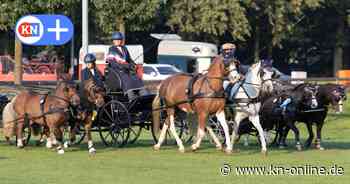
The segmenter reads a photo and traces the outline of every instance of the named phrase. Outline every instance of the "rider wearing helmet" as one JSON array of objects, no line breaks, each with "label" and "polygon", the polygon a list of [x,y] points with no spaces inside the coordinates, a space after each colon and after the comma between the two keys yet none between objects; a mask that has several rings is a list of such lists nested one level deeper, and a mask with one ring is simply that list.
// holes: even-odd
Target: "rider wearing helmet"
[{"label": "rider wearing helmet", "polygon": [[96,58],[94,54],[90,53],[88,53],[84,58],[84,62],[86,65],[86,66],[81,72],[81,77],[82,81],[89,80],[90,78],[94,78],[93,79],[97,85],[102,86],[103,86],[103,76],[101,72],[96,68],[96,63],[95,65]]},{"label": "rider wearing helmet", "polygon": [[[128,96],[129,100],[134,98],[138,95],[142,96],[148,94],[148,91],[144,87],[143,80],[142,82],[141,77],[137,76],[136,70],[136,66],[135,62],[131,58],[131,57],[125,45],[125,37],[123,33],[119,32],[114,32],[112,35],[113,46],[110,47],[106,61],[107,61],[109,67],[113,69],[117,73],[119,74],[121,80],[123,81],[120,87]],[[111,87],[118,88],[118,83],[113,81],[115,77],[111,74],[106,74],[106,85]]]},{"label": "rider wearing helmet", "polygon": [[135,63],[131,58],[128,50],[125,45],[125,37],[123,33],[119,32],[114,32],[112,35],[113,46],[110,47],[108,52],[107,61],[112,67],[122,68],[125,72],[135,73]]}]

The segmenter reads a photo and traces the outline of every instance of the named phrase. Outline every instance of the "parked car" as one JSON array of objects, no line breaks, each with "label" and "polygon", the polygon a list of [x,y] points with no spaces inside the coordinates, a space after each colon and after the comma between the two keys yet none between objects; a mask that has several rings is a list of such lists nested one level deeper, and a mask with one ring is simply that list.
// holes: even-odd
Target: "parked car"
[{"label": "parked car", "polygon": [[143,80],[163,80],[177,73],[183,72],[174,66],[167,64],[144,64],[143,67],[143,72],[144,70],[143,76]]}]

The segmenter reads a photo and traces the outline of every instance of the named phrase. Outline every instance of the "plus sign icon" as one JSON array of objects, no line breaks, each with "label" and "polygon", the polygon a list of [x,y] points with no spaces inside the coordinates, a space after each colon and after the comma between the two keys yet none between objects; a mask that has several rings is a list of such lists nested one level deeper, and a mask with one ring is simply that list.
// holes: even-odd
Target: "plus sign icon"
[{"label": "plus sign icon", "polygon": [[74,32],[74,28],[72,23],[69,18],[63,15],[28,15],[19,19],[17,23],[15,29],[17,38],[23,43],[29,45],[62,45],[68,42],[72,37]]}]

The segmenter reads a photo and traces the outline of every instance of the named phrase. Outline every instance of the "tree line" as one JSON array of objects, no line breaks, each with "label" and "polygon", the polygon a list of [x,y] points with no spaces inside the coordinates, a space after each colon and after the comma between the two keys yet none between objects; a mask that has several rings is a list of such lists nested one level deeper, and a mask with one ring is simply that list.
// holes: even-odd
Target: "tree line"
[{"label": "tree line", "polygon": [[[211,42],[219,45],[225,42],[235,42],[238,46],[238,56],[243,62],[250,63],[261,58],[274,58],[276,65],[283,67],[290,65],[296,65],[305,67],[318,73],[333,75],[337,70],[350,67],[349,61],[350,57],[350,0],[180,0],[89,0],[89,14],[90,42],[108,42],[110,33],[117,30],[125,32],[129,43],[143,43],[151,48],[150,40],[154,42],[148,35],[153,32],[162,33],[177,33],[185,40],[202,41]],[[80,48],[81,32],[81,0],[0,0],[0,30],[11,31],[19,17],[32,13],[55,13],[64,14],[71,18],[74,23],[76,32],[75,40],[77,48]],[[333,70],[329,70],[331,64]]]}]

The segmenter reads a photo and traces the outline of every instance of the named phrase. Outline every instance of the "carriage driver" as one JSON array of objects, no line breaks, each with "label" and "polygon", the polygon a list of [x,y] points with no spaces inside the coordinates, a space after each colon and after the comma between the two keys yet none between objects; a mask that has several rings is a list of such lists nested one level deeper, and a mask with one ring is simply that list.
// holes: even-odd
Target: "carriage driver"
[{"label": "carriage driver", "polygon": [[121,67],[126,71],[131,73],[134,74],[136,73],[135,68],[136,64],[135,63],[131,58],[128,50],[125,45],[125,37],[123,33],[119,32],[114,32],[112,35],[113,46],[110,47],[108,53],[107,59],[108,60],[112,67],[117,67],[114,65],[118,64],[117,68],[118,67]]},{"label": "carriage driver", "polygon": [[[106,60],[109,64],[109,66],[117,71],[122,71],[121,78],[124,84],[124,89],[128,95],[129,99],[132,99],[139,95],[142,96],[148,94],[148,91],[144,87],[144,85],[140,75],[137,75],[136,65],[134,61],[133,61],[127,48],[125,45],[125,37],[123,33],[119,32],[114,32],[112,35],[113,46],[110,47],[108,53]],[[138,93],[139,94],[135,94],[135,92]]]},{"label": "carriage driver", "polygon": [[96,58],[94,54],[90,53],[88,53],[84,58],[84,63],[86,64],[86,68],[84,68],[81,72],[82,81],[88,80],[88,79],[92,78],[97,85],[103,87],[103,76],[101,72],[96,68]]}]

